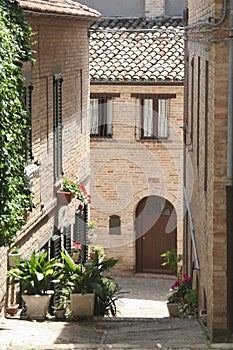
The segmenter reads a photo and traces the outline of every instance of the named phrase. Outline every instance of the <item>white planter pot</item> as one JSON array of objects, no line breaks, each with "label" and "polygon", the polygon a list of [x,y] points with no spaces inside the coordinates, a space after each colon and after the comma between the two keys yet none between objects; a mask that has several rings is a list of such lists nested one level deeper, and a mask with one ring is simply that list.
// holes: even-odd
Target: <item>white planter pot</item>
[{"label": "white planter pot", "polygon": [[86,294],[76,293],[78,294],[71,294],[70,296],[71,302],[70,306],[71,310],[73,316],[93,316],[94,312],[95,295],[94,293],[90,293]]},{"label": "white planter pot", "polygon": [[43,295],[29,295],[23,294],[22,297],[26,304],[27,312],[27,318],[32,319],[43,319],[46,317],[46,313],[48,312],[51,296],[51,294]]}]

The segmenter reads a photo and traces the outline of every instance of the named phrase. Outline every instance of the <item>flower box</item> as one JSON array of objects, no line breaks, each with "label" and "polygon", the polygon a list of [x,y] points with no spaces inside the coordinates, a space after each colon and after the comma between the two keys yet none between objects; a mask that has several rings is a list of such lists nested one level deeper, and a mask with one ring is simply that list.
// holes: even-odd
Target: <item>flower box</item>
[{"label": "flower box", "polygon": [[71,201],[72,197],[72,193],[71,192],[67,192],[60,190],[58,191],[57,192],[57,197],[59,205],[63,206],[68,205]]}]

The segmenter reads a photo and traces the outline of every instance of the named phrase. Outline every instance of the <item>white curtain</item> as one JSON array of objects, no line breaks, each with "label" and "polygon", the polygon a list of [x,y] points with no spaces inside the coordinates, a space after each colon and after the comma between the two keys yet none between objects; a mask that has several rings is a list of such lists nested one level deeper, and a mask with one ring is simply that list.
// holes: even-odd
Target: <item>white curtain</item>
[{"label": "white curtain", "polygon": [[153,100],[151,99],[144,99],[143,102],[143,123],[144,137],[153,137]]},{"label": "white curtain", "polygon": [[107,101],[107,133],[108,135],[112,135],[112,101],[113,100],[109,99]]},{"label": "white curtain", "polygon": [[91,99],[90,102],[90,134],[98,134],[98,99]]},{"label": "white curtain", "polygon": [[158,137],[165,138],[168,136],[168,100],[158,100]]}]

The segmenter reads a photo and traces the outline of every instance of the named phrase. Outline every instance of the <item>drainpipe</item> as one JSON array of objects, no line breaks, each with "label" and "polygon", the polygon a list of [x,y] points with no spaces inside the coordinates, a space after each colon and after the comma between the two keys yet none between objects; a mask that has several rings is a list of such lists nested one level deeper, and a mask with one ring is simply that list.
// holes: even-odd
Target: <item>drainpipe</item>
[{"label": "drainpipe", "polygon": [[[227,327],[230,334],[232,334],[233,330],[233,289],[233,260],[232,256],[233,246],[233,186],[233,42],[231,39],[229,42],[229,54],[228,77],[228,128],[227,151],[227,182],[226,186],[227,204],[227,302],[228,318],[227,316],[228,327]],[[229,37],[233,39],[233,0],[230,0],[230,17],[229,24],[230,28]]]},{"label": "drainpipe", "polygon": [[213,23],[212,24],[211,19],[207,19],[206,23],[212,27],[217,27],[221,25],[224,21],[226,17],[227,13],[227,0],[222,0],[222,14],[221,18],[215,23]]}]

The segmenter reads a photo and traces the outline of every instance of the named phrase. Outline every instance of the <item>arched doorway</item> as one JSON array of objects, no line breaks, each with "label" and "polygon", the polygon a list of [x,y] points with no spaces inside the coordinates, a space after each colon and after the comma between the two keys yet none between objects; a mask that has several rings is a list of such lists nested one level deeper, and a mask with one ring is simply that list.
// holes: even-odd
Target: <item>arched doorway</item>
[{"label": "arched doorway", "polygon": [[160,255],[166,251],[177,247],[177,219],[175,210],[172,204],[164,198],[157,196],[150,196],[142,199],[139,203],[136,210],[136,272],[157,273],[174,273],[166,267],[160,265],[164,261]]}]

